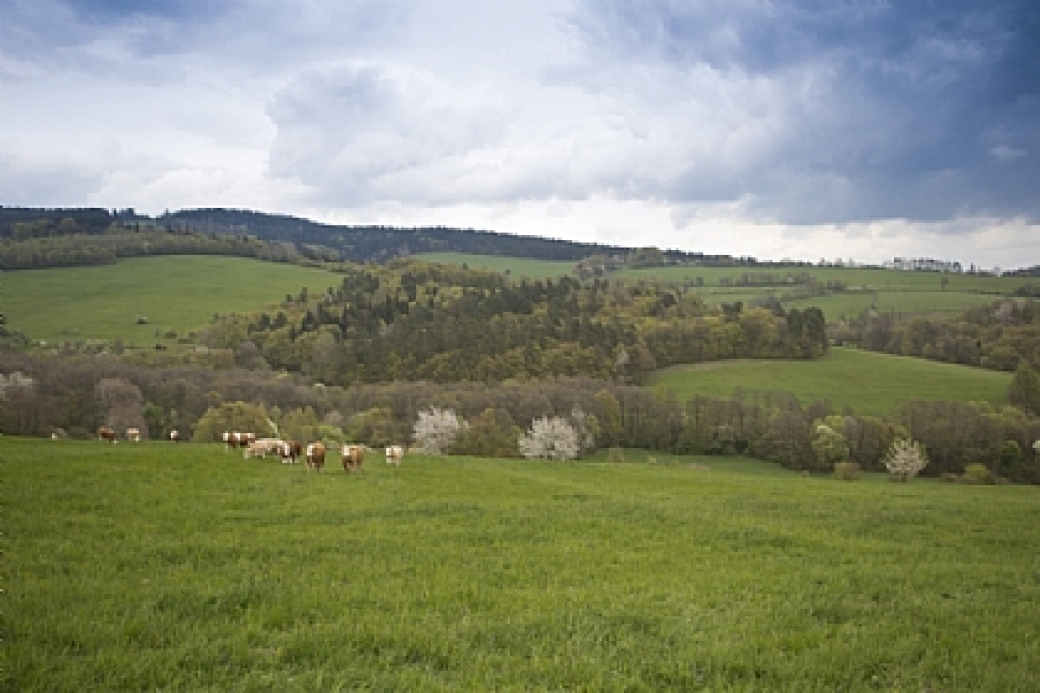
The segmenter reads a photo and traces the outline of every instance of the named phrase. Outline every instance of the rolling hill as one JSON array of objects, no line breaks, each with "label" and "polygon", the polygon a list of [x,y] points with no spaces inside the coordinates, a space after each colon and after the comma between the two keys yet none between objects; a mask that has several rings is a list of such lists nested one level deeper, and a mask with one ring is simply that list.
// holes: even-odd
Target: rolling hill
[{"label": "rolling hill", "polygon": [[778,391],[794,393],[803,403],[828,400],[838,412],[847,406],[862,414],[893,415],[901,403],[914,400],[1006,403],[1011,374],[1003,372],[845,348],[832,348],[825,358],[812,361],[726,361],[673,367],[659,371],[652,377],[651,386],[667,388],[683,400],[697,395],[728,398],[738,391],[751,398],[756,393]]}]

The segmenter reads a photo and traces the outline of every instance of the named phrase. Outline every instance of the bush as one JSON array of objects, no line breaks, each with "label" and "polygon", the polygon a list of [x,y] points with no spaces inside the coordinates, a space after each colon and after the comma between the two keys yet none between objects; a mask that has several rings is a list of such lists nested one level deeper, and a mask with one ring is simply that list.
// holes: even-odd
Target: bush
[{"label": "bush", "polygon": [[836,479],[850,481],[859,479],[861,475],[860,464],[849,462],[838,462],[834,464],[834,476]]},{"label": "bush", "polygon": [[904,439],[897,439],[893,443],[883,462],[890,475],[890,478],[896,481],[907,481],[917,475],[928,464],[928,460],[920,444],[915,441]]},{"label": "bush", "polygon": [[997,483],[996,477],[986,466],[980,463],[973,463],[967,465],[961,479],[962,483],[974,485],[992,485]]}]

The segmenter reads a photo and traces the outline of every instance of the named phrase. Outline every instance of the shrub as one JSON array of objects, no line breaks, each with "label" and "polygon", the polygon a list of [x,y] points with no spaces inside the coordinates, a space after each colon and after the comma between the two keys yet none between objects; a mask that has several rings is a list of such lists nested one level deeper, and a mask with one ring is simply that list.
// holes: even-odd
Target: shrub
[{"label": "shrub", "polygon": [[883,462],[892,479],[898,481],[907,481],[915,476],[928,465],[928,460],[922,447],[915,441],[904,439],[897,439],[893,443]]},{"label": "shrub", "polygon": [[848,460],[849,454],[849,447],[844,435],[830,425],[819,423],[814,430],[811,445],[817,461],[817,468],[824,470],[832,466],[836,469],[838,464]]},{"label": "shrub", "polygon": [[996,478],[992,472],[984,465],[980,463],[973,463],[967,465],[964,472],[961,476],[962,483],[976,485],[992,485],[997,482]]},{"label": "shrub", "polygon": [[834,475],[836,479],[850,481],[859,479],[861,475],[860,464],[849,462],[838,462],[834,464]]}]

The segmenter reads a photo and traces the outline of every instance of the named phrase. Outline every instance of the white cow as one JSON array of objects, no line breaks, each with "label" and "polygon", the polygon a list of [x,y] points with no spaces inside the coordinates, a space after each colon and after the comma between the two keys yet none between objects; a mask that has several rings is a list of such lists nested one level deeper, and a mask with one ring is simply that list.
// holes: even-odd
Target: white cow
[{"label": "white cow", "polygon": [[265,457],[269,454],[276,454],[284,458],[284,451],[287,445],[284,441],[274,438],[263,438],[250,442],[242,455],[246,459],[253,457]]},{"label": "white cow", "polygon": [[404,453],[404,447],[399,445],[394,445],[392,446],[387,446],[385,450],[386,460],[388,465],[400,466]]}]

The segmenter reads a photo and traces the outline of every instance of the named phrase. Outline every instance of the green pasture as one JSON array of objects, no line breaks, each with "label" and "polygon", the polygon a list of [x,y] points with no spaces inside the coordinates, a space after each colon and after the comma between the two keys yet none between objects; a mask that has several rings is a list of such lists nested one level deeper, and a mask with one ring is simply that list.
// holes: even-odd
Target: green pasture
[{"label": "green pasture", "polygon": [[[164,256],[124,259],[114,265],[52,269],[8,271],[0,273],[0,300],[10,328],[50,343],[91,339],[122,340],[125,344],[148,345],[173,342],[163,336],[170,331],[182,334],[207,325],[216,313],[257,310],[284,300],[287,294],[297,295],[305,285],[312,292],[340,284],[335,274],[322,270],[234,257],[210,256]],[[136,316],[146,316],[148,324],[137,324]]]},{"label": "green pasture", "polygon": [[930,291],[912,291],[898,292],[846,292],[783,302],[784,308],[797,308],[802,309],[812,306],[821,308],[829,322],[842,318],[855,318],[873,307],[880,313],[911,314],[960,313],[971,308],[992,303],[1000,298],[989,294]]},{"label": "green pasture", "polygon": [[4,663],[0,688],[15,691],[523,691],[540,690],[639,691],[1028,691],[1040,689],[1040,492],[1036,487],[967,487],[922,480],[900,485],[874,477],[852,483],[788,473],[768,465],[722,458],[666,458],[655,463],[561,463],[408,457],[399,469],[371,459],[360,475],[329,467],[320,475],[268,460],[245,460],[214,445],[1,439]]},{"label": "green pasture", "polygon": [[797,299],[784,299],[785,289],[755,289],[744,287],[707,287],[694,289],[708,305],[742,302],[746,306],[772,295],[780,300],[785,309],[816,307],[822,309],[829,323],[841,319],[852,319],[873,308],[880,313],[894,313],[902,317],[909,315],[957,314],[974,307],[992,303],[1001,298],[992,294],[965,292],[909,290],[903,291],[850,291]]},{"label": "green pasture", "polygon": [[807,273],[821,282],[836,281],[844,282],[849,288],[882,291],[943,291],[943,279],[946,279],[945,291],[959,293],[974,293],[1009,294],[1017,288],[1027,286],[1040,286],[1040,279],[1027,277],[1000,277],[981,275],[861,268],[817,267],[813,266],[749,267],[718,267],[671,266],[653,268],[620,270],[614,276],[638,279],[642,278],[681,283],[702,278],[706,287],[717,287],[722,278],[736,280],[746,274],[770,274],[781,276],[792,274]]},{"label": "green pasture", "polygon": [[832,348],[824,358],[806,361],[733,360],[672,367],[654,373],[650,385],[670,389],[682,400],[697,395],[730,398],[737,390],[747,395],[776,391],[791,392],[804,403],[827,400],[840,412],[847,406],[862,414],[893,414],[903,402],[916,400],[927,401],[983,401],[999,404],[1006,403],[1012,374],[1003,372],[845,348]]},{"label": "green pasture", "polygon": [[444,253],[425,253],[414,256],[420,259],[431,262],[456,265],[465,265],[472,269],[485,269],[512,276],[536,279],[552,278],[570,275],[576,263],[568,261],[554,261],[525,258],[442,252]]}]

